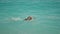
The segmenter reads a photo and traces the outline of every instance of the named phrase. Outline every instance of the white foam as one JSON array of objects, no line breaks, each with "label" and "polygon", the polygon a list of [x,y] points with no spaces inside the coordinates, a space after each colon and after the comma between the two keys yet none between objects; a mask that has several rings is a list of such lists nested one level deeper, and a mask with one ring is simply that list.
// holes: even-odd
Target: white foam
[{"label": "white foam", "polygon": [[20,18],[16,18],[12,17],[11,20],[18,21],[22,19]]}]

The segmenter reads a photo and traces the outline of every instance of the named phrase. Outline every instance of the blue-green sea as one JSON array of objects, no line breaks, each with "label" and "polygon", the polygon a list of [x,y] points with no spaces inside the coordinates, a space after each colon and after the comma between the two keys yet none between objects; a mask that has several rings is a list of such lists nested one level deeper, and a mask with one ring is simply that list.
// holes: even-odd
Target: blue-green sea
[{"label": "blue-green sea", "polygon": [[[60,34],[60,0],[0,0],[0,34]],[[30,21],[25,21],[24,19],[29,16],[32,16],[34,18]]]}]

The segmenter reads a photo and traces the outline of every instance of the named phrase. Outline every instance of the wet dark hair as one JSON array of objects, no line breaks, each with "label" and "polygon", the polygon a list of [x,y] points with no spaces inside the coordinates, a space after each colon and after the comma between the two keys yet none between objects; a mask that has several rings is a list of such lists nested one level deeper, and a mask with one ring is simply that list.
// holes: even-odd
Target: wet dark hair
[{"label": "wet dark hair", "polygon": [[32,17],[30,16],[25,19],[26,20],[32,20]]}]

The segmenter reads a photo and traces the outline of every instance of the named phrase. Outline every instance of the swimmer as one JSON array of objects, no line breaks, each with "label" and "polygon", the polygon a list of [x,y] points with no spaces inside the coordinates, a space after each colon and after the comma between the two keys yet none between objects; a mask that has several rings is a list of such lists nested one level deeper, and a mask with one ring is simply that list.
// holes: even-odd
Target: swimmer
[{"label": "swimmer", "polygon": [[24,19],[25,20],[32,20],[32,16],[30,16]]}]

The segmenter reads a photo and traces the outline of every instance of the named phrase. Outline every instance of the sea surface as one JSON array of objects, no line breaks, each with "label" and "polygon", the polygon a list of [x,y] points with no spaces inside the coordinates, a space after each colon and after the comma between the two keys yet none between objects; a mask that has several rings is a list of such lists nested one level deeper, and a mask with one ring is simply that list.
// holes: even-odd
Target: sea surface
[{"label": "sea surface", "polygon": [[[0,34],[60,34],[60,0],[0,0]],[[28,16],[32,16],[34,18],[30,21],[25,21],[24,19],[28,17]]]}]

